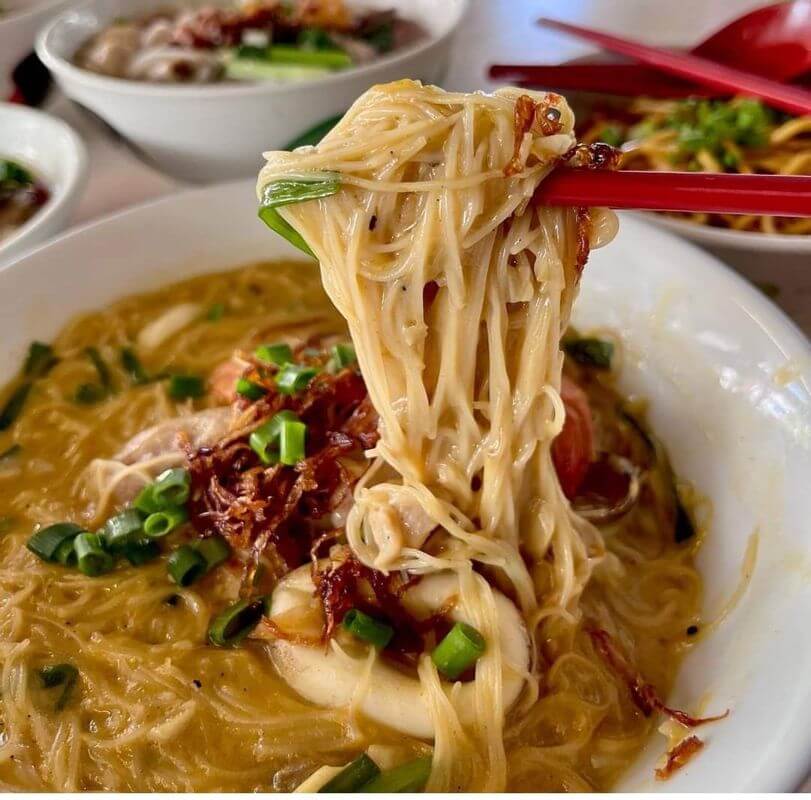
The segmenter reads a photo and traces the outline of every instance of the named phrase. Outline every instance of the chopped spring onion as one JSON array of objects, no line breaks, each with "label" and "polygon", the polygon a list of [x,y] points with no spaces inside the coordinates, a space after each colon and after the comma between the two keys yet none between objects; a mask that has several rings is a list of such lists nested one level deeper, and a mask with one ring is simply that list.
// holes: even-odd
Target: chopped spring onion
[{"label": "chopped spring onion", "polygon": [[19,386],[10,396],[0,412],[0,431],[6,430],[15,422],[22,410],[32,387],[31,383],[26,382]]},{"label": "chopped spring onion", "polygon": [[156,539],[165,536],[183,524],[188,520],[188,514],[184,508],[180,507],[172,507],[150,514],[143,523],[143,530],[145,535],[151,539]]},{"label": "chopped spring onion", "polygon": [[266,390],[260,385],[245,378],[238,378],[236,385],[236,390],[237,394],[250,400],[259,400],[266,394]]},{"label": "chopped spring onion", "polygon": [[63,687],[62,691],[55,705],[55,709],[59,711],[63,710],[69,701],[73,689],[78,679],[79,673],[77,668],[71,664],[67,663],[45,666],[39,670],[39,676],[44,688],[53,688],[59,686]]},{"label": "chopped spring onion", "polygon": [[121,348],[120,357],[121,364],[124,370],[128,373],[133,384],[138,385],[142,385],[148,383],[150,379],[148,374],[141,363],[133,348],[129,347]]},{"label": "chopped spring onion", "polygon": [[380,770],[378,766],[369,756],[364,753],[354,760],[319,789],[319,793],[353,793],[358,791],[370,781],[380,775]]},{"label": "chopped spring onion", "polygon": [[307,427],[303,422],[286,419],[281,422],[279,449],[279,459],[282,464],[292,466],[305,459],[306,449],[306,443]]},{"label": "chopped spring onion", "polygon": [[206,315],[206,319],[211,322],[215,322],[221,320],[225,313],[225,304],[220,302],[212,305]]},{"label": "chopped spring onion", "polygon": [[566,352],[573,360],[582,365],[602,369],[610,369],[615,346],[611,342],[595,338],[579,338],[564,340],[563,345]]},{"label": "chopped spring onion", "polygon": [[391,626],[376,619],[360,610],[352,608],[348,611],[342,620],[343,627],[357,638],[378,648],[385,648],[391,640],[394,634],[394,630]]},{"label": "chopped spring onion", "polygon": [[205,557],[188,545],[183,545],[170,554],[167,563],[167,569],[172,580],[181,587],[189,586],[207,573],[207,563]]},{"label": "chopped spring onion", "polygon": [[354,364],[357,360],[356,352],[352,344],[345,343],[332,346],[330,364],[336,371],[339,371]]},{"label": "chopped spring onion", "polygon": [[44,376],[58,361],[54,354],[53,349],[49,344],[36,341],[31,343],[24,365],[23,371],[24,375],[35,378]]},{"label": "chopped spring onion", "polygon": [[243,600],[223,611],[213,620],[209,629],[209,640],[213,645],[223,647],[236,645],[244,639],[259,623],[264,615],[269,612],[269,597],[259,597],[249,600]]},{"label": "chopped spring onion", "polygon": [[74,547],[79,571],[90,577],[96,577],[111,570],[113,566],[113,557],[104,549],[102,538],[95,534],[83,532],[77,535],[74,540]]},{"label": "chopped spring onion", "polygon": [[312,251],[298,232],[282,218],[278,211],[279,206],[326,197],[337,193],[341,187],[340,176],[336,173],[328,173],[322,172],[296,178],[283,179],[269,183],[261,191],[262,199],[258,216],[273,230],[308,255],[313,256]]},{"label": "chopped spring onion", "polygon": [[103,386],[92,383],[85,383],[78,386],[74,394],[74,402],[83,405],[91,405],[101,401],[107,396],[108,392]]},{"label": "chopped spring onion", "polygon": [[55,554],[54,561],[65,567],[76,567],[77,559],[73,539],[66,539],[59,547]]},{"label": "chopped spring onion", "polygon": [[29,539],[26,545],[29,550],[43,560],[50,562],[58,561],[58,556],[60,549],[65,543],[73,541],[84,529],[74,523],[57,523],[36,531]]},{"label": "chopped spring onion", "polygon": [[316,368],[291,364],[287,364],[279,370],[275,377],[275,382],[280,393],[290,395],[305,389],[317,374]]},{"label": "chopped spring onion", "polygon": [[160,555],[160,548],[155,541],[136,541],[129,543],[123,547],[122,553],[132,566],[140,566],[153,560]]},{"label": "chopped spring onion", "polygon": [[289,410],[285,410],[276,414],[269,422],[265,423],[254,431],[249,438],[249,445],[257,454],[262,462],[267,465],[274,464],[279,461],[279,444],[282,426],[286,422],[298,422],[298,418],[295,413]]},{"label": "chopped spring onion", "polygon": [[431,773],[432,757],[426,756],[407,762],[399,766],[383,772],[360,788],[361,793],[414,793],[421,792],[427,783]]},{"label": "chopped spring onion", "polygon": [[28,170],[15,161],[4,159],[0,159],[0,184],[6,188],[11,187],[13,188],[34,183],[34,177]]},{"label": "chopped spring onion", "polygon": [[485,640],[476,629],[465,623],[457,622],[450,631],[435,648],[432,654],[432,659],[438,670],[446,677],[451,680],[455,680],[466,671],[473,666],[485,651]]},{"label": "chopped spring onion", "polygon": [[97,348],[91,346],[86,348],[84,352],[95,368],[99,377],[100,384],[108,390],[112,389],[112,378],[109,369],[107,365],[101,356]]},{"label": "chopped spring onion", "polygon": [[205,391],[204,381],[201,377],[192,375],[182,375],[176,374],[169,377],[168,393],[172,399],[178,400],[182,400],[190,398],[198,398],[204,395]]},{"label": "chopped spring onion", "polygon": [[313,146],[318,144],[323,138],[328,133],[336,126],[338,122],[342,119],[343,115],[339,115],[327,119],[303,133],[283,147],[282,149],[291,151],[303,146]]},{"label": "chopped spring onion", "polygon": [[130,508],[107,520],[101,531],[106,547],[111,550],[120,549],[141,537],[143,526],[143,519],[140,513],[134,508]]},{"label": "chopped spring onion", "polygon": [[273,62],[291,64],[296,64],[337,69],[352,66],[352,60],[346,52],[338,49],[306,49],[289,45],[272,45],[266,52],[265,58]]},{"label": "chopped spring onion", "polygon": [[277,344],[263,345],[259,346],[255,351],[256,358],[266,363],[276,365],[280,367],[293,362],[293,353],[291,347],[285,343],[275,343]]},{"label": "chopped spring onion", "polygon": [[195,542],[190,546],[205,559],[208,572],[228,559],[231,554],[231,549],[227,542],[219,535],[215,535]]},{"label": "chopped spring onion", "polygon": [[137,497],[134,502],[135,508],[147,515],[170,508],[184,505],[189,500],[190,488],[190,476],[188,470],[181,468],[173,468],[165,471],[156,478],[155,482],[146,486]]}]

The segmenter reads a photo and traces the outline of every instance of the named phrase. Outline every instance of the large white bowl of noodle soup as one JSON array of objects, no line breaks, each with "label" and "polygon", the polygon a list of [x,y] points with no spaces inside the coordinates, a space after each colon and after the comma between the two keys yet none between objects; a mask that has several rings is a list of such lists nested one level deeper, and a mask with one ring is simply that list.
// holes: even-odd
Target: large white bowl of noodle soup
[{"label": "large white bowl of noodle soup", "polygon": [[[145,83],[102,76],[75,66],[71,61],[82,43],[115,19],[136,16],[175,5],[182,7],[202,4],[202,0],[92,0],[59,16],[43,31],[37,42],[37,52],[67,96],[99,115],[164,170],[189,181],[204,182],[257,174],[263,150],[281,148],[329,118],[341,114],[371,85],[406,78],[420,79],[426,83],[440,83],[448,64],[454,36],[468,6],[468,0],[366,0],[362,3],[347,3],[367,8],[396,9],[400,16],[417,21],[428,33],[424,39],[372,62],[312,80],[285,84],[272,82],[220,83],[202,85]],[[233,4],[233,0],[216,0],[214,4]]]},{"label": "large white bowl of noodle soup", "polygon": [[[707,586],[703,616],[707,623],[727,608],[727,618],[687,656],[672,699],[676,706],[694,709],[709,699],[712,709],[731,708],[730,718],[699,730],[708,747],[665,785],[654,781],[652,768],[665,749],[665,740],[657,735],[621,783],[620,789],[700,791],[785,791],[797,788],[811,766],[811,638],[804,634],[811,611],[811,492],[811,347],[803,335],[760,293],[708,255],[662,230],[625,216],[616,242],[594,254],[587,268],[574,320],[581,329],[612,328],[622,341],[621,389],[649,398],[651,427],[663,438],[679,474],[712,500],[712,525],[698,561]],[[32,339],[48,340],[78,312],[99,308],[122,296],[151,289],[200,273],[296,254],[258,221],[252,181],[187,192],[116,216],[67,235],[0,270],[0,297],[13,298],[0,317],[0,380],[10,380]],[[760,543],[750,584],[737,603],[729,604],[740,582],[745,553],[753,533]]]}]

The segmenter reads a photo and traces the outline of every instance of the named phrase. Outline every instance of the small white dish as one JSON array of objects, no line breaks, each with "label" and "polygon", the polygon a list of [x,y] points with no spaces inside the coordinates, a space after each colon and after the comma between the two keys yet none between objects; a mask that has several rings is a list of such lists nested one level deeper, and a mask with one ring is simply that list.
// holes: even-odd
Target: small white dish
[{"label": "small white dish", "polygon": [[79,136],[64,122],[45,113],[9,103],[0,103],[0,158],[8,158],[19,162],[30,170],[48,189],[49,199],[37,213],[9,237],[0,241],[0,264],[7,262],[25,250],[57,234],[65,228],[85,186],[87,174],[87,152]]},{"label": "small white dish", "polygon": [[[676,706],[710,714],[730,708],[727,720],[699,729],[708,747],[666,784],[653,780],[653,764],[665,747],[664,738],[655,736],[617,788],[621,790],[696,791],[790,791],[797,788],[811,768],[811,638],[805,634],[811,610],[811,492],[811,345],[799,330],[759,292],[707,254],[672,235],[631,217],[623,217],[619,236],[612,245],[595,253],[585,272],[575,322],[582,330],[611,327],[622,340],[621,387],[650,399],[650,421],[670,451],[677,473],[712,501],[712,523],[698,562],[705,579],[704,622],[721,615],[740,583],[740,572],[750,535],[758,533],[759,547],[751,583],[720,625],[688,654],[671,699]],[[302,256],[258,222],[253,180],[183,193],[115,216],[71,233],[0,270],[0,297],[13,298],[0,316],[0,382],[16,373],[31,339],[49,340],[76,314],[102,307],[127,294],[147,291],[198,274],[268,259]]]},{"label": "small white dish", "polygon": [[38,37],[37,52],[67,96],[95,112],[167,172],[189,181],[206,182],[254,175],[260,170],[262,150],[282,147],[321,122],[344,112],[358,96],[373,84],[411,77],[431,83],[439,83],[447,67],[453,38],[470,0],[366,0],[364,8],[396,8],[405,16],[419,21],[429,32],[424,40],[366,65],[345,70],[311,81],[284,84],[272,82],[199,85],[158,85],[101,76],[75,66],[71,61],[80,45],[116,17],[128,17],[166,6],[166,0],[91,0],[79,9],[67,11],[54,20]]},{"label": "small white dish", "polygon": [[38,32],[47,21],[66,7],[71,0],[9,0],[3,0],[3,10],[0,14],[0,101],[9,97],[12,86],[10,75],[14,67],[29,53],[33,51],[35,39]]}]

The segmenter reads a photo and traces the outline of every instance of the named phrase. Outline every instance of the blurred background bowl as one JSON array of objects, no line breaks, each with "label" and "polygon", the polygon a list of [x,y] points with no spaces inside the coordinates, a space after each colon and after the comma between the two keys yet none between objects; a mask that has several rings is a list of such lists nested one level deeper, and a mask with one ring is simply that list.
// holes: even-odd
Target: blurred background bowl
[{"label": "blurred background bowl", "polygon": [[84,188],[87,174],[87,155],[84,145],[72,128],[62,121],[44,113],[13,104],[0,103],[0,158],[10,158],[30,169],[49,191],[49,199],[43,207],[11,236],[0,241],[0,266],[24,251],[62,231],[67,225]]},{"label": "blurred background bowl", "polygon": [[3,10],[0,14],[0,100],[10,96],[12,90],[11,71],[33,48],[37,33],[47,21],[65,8],[71,0],[13,0],[2,4]]},{"label": "blurred background bowl", "polygon": [[187,181],[206,182],[257,174],[263,150],[280,148],[323,121],[344,112],[359,95],[373,84],[409,77],[436,84],[441,81],[448,66],[453,39],[467,9],[468,0],[367,0],[363,7],[396,9],[402,17],[418,20],[428,32],[426,39],[371,63],[302,83],[219,83],[207,85],[161,85],[104,77],[74,66],[72,60],[79,46],[115,18],[139,15],[168,6],[166,0],[92,0],[78,9],[65,11],[39,34],[36,51],[67,96],[94,112],[164,170]]}]

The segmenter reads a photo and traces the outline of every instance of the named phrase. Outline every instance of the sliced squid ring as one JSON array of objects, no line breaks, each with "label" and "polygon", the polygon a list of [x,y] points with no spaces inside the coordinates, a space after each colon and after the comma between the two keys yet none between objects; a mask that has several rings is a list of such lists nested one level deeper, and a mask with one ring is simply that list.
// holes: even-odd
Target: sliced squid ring
[{"label": "sliced squid ring", "polygon": [[[367,668],[366,659],[349,660],[331,647],[307,645],[276,637],[269,642],[271,657],[278,672],[293,690],[307,700],[321,707],[338,708],[349,707]],[[410,676],[379,657],[372,666],[358,708],[363,715],[381,725],[415,737],[430,740],[434,735],[434,728],[423,688],[417,676]],[[514,604],[500,592],[493,588],[503,666],[502,687],[503,706],[507,711],[521,694],[530,660],[529,640],[523,620]],[[406,606],[437,612],[459,594],[458,575],[449,571],[435,574],[423,579],[408,590],[403,599]],[[284,615],[295,615],[297,608],[306,609],[312,602],[314,587],[309,566],[304,566],[287,575],[277,586],[272,597],[271,620]],[[463,725],[473,722],[476,707],[474,681],[457,685],[443,682],[444,691],[450,696]],[[454,621],[472,622],[454,607],[447,615]]]}]

